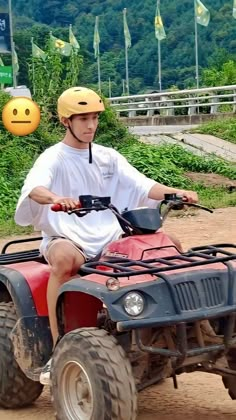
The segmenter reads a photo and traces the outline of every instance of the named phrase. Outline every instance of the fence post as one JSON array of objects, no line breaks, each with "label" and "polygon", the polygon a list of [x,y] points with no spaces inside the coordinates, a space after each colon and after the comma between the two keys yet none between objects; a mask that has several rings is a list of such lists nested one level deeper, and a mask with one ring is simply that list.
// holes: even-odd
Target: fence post
[{"label": "fence post", "polygon": [[[196,115],[197,113],[197,106],[189,106],[188,109],[188,115]],[[190,99],[186,98],[188,99],[188,104],[191,105],[195,105],[197,103],[196,99],[192,98]]]},{"label": "fence post", "polygon": [[[128,117],[131,118],[136,117],[136,111],[134,110],[130,111],[128,111]],[[128,109],[132,108],[130,109],[132,109],[135,104],[133,106],[132,102],[129,106],[128,104]]]},{"label": "fence post", "polygon": [[217,96],[216,97],[212,97],[210,103],[216,103],[218,104],[211,105],[210,108],[210,114],[214,114],[217,113],[218,109],[220,103]]},{"label": "fence post", "polygon": [[174,102],[168,102],[166,105],[165,103],[169,98],[169,96],[165,95],[164,95],[160,97],[160,105],[161,107],[163,103],[163,109],[160,110],[160,115],[170,116],[174,116],[175,115],[175,111],[174,108],[169,108],[165,109],[165,106],[174,106]]},{"label": "fence post", "polygon": [[[234,96],[233,99],[234,104],[233,107],[233,113],[236,113],[236,96]],[[233,94],[236,95],[236,90],[233,90]]]},{"label": "fence post", "polygon": [[[154,115],[154,109],[148,109],[147,112],[147,116],[150,117]],[[145,99],[145,103],[146,101],[149,108],[150,104],[151,106],[153,105],[154,107],[154,103],[152,101],[151,103],[148,97],[146,97]]]}]

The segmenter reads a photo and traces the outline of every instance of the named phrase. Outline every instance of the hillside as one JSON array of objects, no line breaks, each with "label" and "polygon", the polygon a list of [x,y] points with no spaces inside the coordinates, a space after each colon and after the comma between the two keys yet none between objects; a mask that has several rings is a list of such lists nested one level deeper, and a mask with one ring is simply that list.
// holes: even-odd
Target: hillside
[{"label": "hillside", "polygon": [[[129,51],[129,67],[131,92],[135,93],[148,89],[158,89],[157,78],[158,59],[157,52],[157,41],[154,35],[154,20],[156,4],[155,0],[91,0],[46,0],[42,2],[38,0],[12,0],[12,6],[14,17],[15,37],[19,55],[22,63],[30,53],[30,35],[34,36],[36,42],[43,47],[50,28],[54,28],[54,33],[58,36],[68,37],[68,26],[70,22],[81,45],[81,52],[85,57],[85,66],[81,78],[81,82],[96,83],[97,69],[93,54],[93,42],[94,20],[96,15],[100,15],[100,28],[101,70],[102,80],[107,82],[110,76],[113,83],[112,87],[115,94],[121,94],[122,86],[122,78],[125,78],[125,64],[122,13],[123,8],[127,7],[127,18],[132,40],[132,47]],[[161,13],[166,31],[167,37],[162,43],[162,72],[164,89],[176,84],[180,88],[195,85],[194,16],[193,1],[185,0],[161,0]],[[214,66],[219,66],[230,58],[236,59],[236,21],[232,16],[232,0],[204,0],[205,6],[210,10],[211,18],[208,28],[198,25],[199,37],[199,65],[203,68]],[[26,74],[21,74],[22,81]]]}]

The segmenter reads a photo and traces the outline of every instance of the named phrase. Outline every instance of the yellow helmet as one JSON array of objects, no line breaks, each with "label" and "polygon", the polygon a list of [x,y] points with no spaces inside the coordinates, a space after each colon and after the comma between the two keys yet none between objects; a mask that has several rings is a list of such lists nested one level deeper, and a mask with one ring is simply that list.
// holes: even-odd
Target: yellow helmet
[{"label": "yellow helmet", "polygon": [[63,92],[58,99],[58,104],[57,108],[60,121],[61,121],[62,117],[70,118],[72,115],[89,113],[92,112],[102,112],[105,108],[102,100],[98,94],[94,91],[90,89],[83,87],[72,87]]}]

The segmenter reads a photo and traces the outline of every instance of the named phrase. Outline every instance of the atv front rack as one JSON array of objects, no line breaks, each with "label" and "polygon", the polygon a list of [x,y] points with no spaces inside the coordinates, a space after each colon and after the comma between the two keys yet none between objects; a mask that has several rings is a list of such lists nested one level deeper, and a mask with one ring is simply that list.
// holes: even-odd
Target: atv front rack
[{"label": "atv front rack", "polygon": [[[162,258],[147,259],[143,259],[147,251],[163,249],[164,248],[151,248],[144,251],[140,260],[134,260],[121,257],[109,257],[109,260],[86,262],[82,267],[83,271],[90,274],[98,274],[115,278],[128,277],[147,274],[156,275],[163,273],[184,269],[218,263],[222,263],[226,265],[228,261],[236,260],[236,245],[232,244],[214,244],[216,245],[201,246],[190,249],[188,252]],[[227,249],[231,249],[235,250],[234,253],[227,250]]]}]

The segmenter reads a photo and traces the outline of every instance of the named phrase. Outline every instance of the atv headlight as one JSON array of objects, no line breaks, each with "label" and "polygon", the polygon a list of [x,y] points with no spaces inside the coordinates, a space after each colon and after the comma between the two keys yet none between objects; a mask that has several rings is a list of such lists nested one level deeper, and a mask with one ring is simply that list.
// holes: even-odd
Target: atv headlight
[{"label": "atv headlight", "polygon": [[136,316],[140,315],[143,311],[144,307],[144,300],[141,294],[137,292],[131,292],[127,294],[124,299],[124,308],[128,315],[129,314],[131,316]]}]

